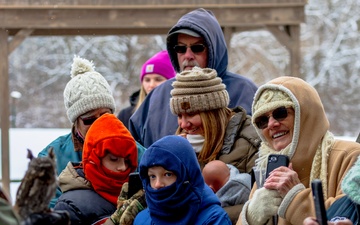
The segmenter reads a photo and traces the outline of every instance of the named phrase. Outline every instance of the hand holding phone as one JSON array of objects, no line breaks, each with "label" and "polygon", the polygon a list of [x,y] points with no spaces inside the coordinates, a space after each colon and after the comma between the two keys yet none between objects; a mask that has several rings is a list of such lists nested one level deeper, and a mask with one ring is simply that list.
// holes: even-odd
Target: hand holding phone
[{"label": "hand holding phone", "polygon": [[288,156],[286,155],[274,154],[270,154],[268,157],[268,161],[266,173],[265,179],[266,178],[268,177],[270,172],[279,167],[282,166],[288,167],[289,165],[289,161],[290,161]]},{"label": "hand holding phone", "polygon": [[321,225],[327,225],[327,217],[325,208],[324,201],[323,193],[322,184],[321,180],[317,179],[316,179],[311,182],[311,184],[312,192],[313,196],[317,222]]},{"label": "hand holding phone", "polygon": [[[268,157],[268,161],[265,178],[266,178],[269,176],[270,172],[277,168],[281,166],[285,166],[288,167],[290,161],[288,156],[286,155],[274,154],[270,154]],[[278,217],[279,216],[275,215],[272,218],[272,223],[276,225],[277,223],[278,225]]]}]

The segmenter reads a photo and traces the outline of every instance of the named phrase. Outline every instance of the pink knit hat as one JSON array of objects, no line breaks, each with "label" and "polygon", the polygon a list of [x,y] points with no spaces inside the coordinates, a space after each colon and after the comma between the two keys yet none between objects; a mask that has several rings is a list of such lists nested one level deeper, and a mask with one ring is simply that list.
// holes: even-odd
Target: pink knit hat
[{"label": "pink knit hat", "polygon": [[168,54],[167,50],[164,50],[157,53],[149,59],[143,64],[140,77],[140,81],[142,82],[145,75],[148,74],[158,74],[168,79],[175,77],[176,73],[173,67]]}]

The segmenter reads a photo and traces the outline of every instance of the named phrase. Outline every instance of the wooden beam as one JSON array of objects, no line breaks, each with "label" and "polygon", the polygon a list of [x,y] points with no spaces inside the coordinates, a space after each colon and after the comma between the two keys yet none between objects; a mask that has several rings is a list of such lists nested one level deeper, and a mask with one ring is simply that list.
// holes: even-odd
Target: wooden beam
[{"label": "wooden beam", "polygon": [[[118,35],[166,35],[170,28],[153,28],[131,29],[84,29],[78,28],[80,29],[37,29],[32,31],[31,36],[79,36],[77,35],[84,36],[95,36]],[[8,35],[11,36],[15,35],[22,29],[8,29]]]},{"label": "wooden beam", "polygon": [[29,36],[30,36],[33,31],[33,29],[23,29],[19,30],[10,42],[9,45],[8,52],[9,56],[17,47],[18,46]]},{"label": "wooden beam", "polygon": [[266,26],[267,30],[272,33],[275,37],[280,43],[288,48],[290,48],[291,42],[291,38],[287,32],[285,30],[283,26],[268,26],[270,25]]},{"label": "wooden beam", "polygon": [[1,117],[0,116],[1,122],[1,157],[2,167],[1,165],[2,173],[2,187],[6,193],[10,194],[10,174],[9,163],[10,159],[9,154],[9,118],[10,114],[9,109],[9,91],[8,56],[8,35],[4,29],[0,29],[0,94],[0,103],[1,107],[0,111]]},{"label": "wooden beam", "polygon": [[300,77],[301,76],[300,71],[301,62],[300,41],[300,25],[289,25],[287,26],[266,26],[267,30],[268,30],[275,36],[278,41],[288,49],[290,57],[290,70],[289,75],[292,76]]},{"label": "wooden beam", "polygon": [[[119,9],[61,9],[53,8],[55,9],[0,9],[0,28],[13,29],[31,28],[32,29],[76,29],[80,28],[85,29],[121,29],[164,28],[168,29],[174,25],[181,16],[195,8],[180,8],[164,10],[165,9],[129,9],[125,10]],[[303,7],[279,7],[273,8],[210,8],[217,18],[221,26],[227,27],[230,26],[237,27],[241,26],[245,27],[249,26],[278,25],[285,25],[299,24],[304,22],[304,12]]]},{"label": "wooden beam", "polygon": [[258,0],[254,1],[242,0],[221,0],[220,4],[218,0],[183,0],[179,1],[173,0],[172,1],[166,0],[123,0],[119,1],[109,0],[79,0],[75,1],[71,0],[38,0],[34,1],[24,0],[4,0],[6,4],[0,6],[2,8],[21,8],[25,9],[32,8],[86,8],[90,9],[99,8],[119,8],[123,9],[144,8],[160,8],[164,9],[171,8],[177,8],[200,7],[206,8],[210,7],[212,8],[216,7],[220,8],[231,7],[269,7],[286,6],[290,7],[302,5],[303,7],[307,2],[307,0],[288,0],[284,1],[274,0]]}]

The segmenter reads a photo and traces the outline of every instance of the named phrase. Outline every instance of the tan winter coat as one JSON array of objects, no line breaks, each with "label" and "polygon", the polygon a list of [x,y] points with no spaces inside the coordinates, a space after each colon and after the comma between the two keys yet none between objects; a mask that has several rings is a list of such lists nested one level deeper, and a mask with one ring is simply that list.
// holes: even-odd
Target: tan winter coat
[{"label": "tan winter coat", "polygon": [[[327,197],[325,203],[327,209],[337,198],[338,200],[343,194],[339,187],[345,174],[355,162],[360,152],[360,144],[354,142],[334,140],[332,134],[328,131],[329,127],[329,123],[319,96],[314,88],[299,78],[289,77],[279,77],[260,87],[254,98],[254,105],[264,90],[269,89],[281,90],[289,95],[295,105],[294,133],[288,154],[294,170],[297,172],[302,185],[298,185],[292,188],[284,198],[278,210],[279,219],[278,224],[282,225],[289,224],[302,224],[304,219],[309,216],[315,216],[310,185],[312,175],[312,179],[320,178],[313,168],[320,164],[320,170],[326,184],[325,188]],[[246,217],[247,205],[251,199],[253,194],[257,187],[255,184],[250,195],[250,199],[245,205],[239,217],[237,225],[248,224]],[[259,156],[263,160],[268,152],[264,151],[265,138],[261,135],[261,130],[257,130],[263,141]],[[317,149],[320,155],[315,156]],[[316,164],[313,162],[315,157]],[[261,202],[257,204],[265,204]]]}]

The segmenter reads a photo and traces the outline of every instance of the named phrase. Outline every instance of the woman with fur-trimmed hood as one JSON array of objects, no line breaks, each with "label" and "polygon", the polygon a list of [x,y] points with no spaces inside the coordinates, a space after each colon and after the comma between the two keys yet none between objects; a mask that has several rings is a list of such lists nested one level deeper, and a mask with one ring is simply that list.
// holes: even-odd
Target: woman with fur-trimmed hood
[{"label": "woman with fur-trimmed hood", "polygon": [[[360,144],[353,142],[334,139],[333,135],[329,130],[329,122],[327,118],[320,98],[316,90],[310,85],[299,78],[283,76],[275,79],[261,86],[255,95],[252,110],[253,115],[252,120],[262,141],[259,153],[259,157],[256,161],[255,172],[256,182],[250,195],[250,199],[245,204],[236,224],[259,224],[272,223],[275,214],[278,218],[278,224],[302,224],[305,218],[314,215],[313,199],[310,186],[312,180],[321,179],[323,186],[326,209],[336,200],[343,196],[340,186],[343,177],[355,162],[360,152]],[[280,154],[287,155],[291,161],[289,167],[280,167],[274,170],[267,179],[263,178],[267,165],[268,154]]]}]

